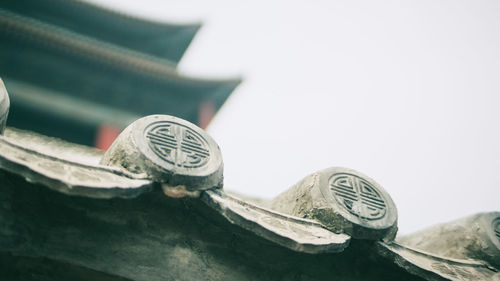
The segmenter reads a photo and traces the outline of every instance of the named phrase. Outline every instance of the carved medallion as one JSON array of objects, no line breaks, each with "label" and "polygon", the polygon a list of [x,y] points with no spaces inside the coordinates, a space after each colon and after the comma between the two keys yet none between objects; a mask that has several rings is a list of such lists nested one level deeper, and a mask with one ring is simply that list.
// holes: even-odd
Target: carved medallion
[{"label": "carved medallion", "polygon": [[197,168],[202,167],[207,164],[210,158],[210,152],[208,143],[202,136],[189,127],[174,122],[164,121],[160,121],[152,124],[145,129],[145,135],[148,140],[149,146],[154,153],[163,160],[175,166],[186,168]]},{"label": "carved medallion", "polygon": [[204,131],[196,125],[177,117],[166,115],[150,115],[139,119],[132,123],[123,131],[106,152],[100,161],[100,165],[114,166],[128,171],[135,174],[141,174],[156,182],[161,183],[163,188],[172,188],[166,193],[170,196],[179,197],[179,188],[186,191],[184,195],[196,191],[213,188],[221,188],[223,184],[223,164],[221,152],[215,141]]},{"label": "carved medallion", "polygon": [[355,175],[346,173],[339,173],[332,175],[329,181],[329,187],[337,202],[352,214],[362,219],[371,220],[377,220],[382,218],[385,216],[387,209],[387,205],[380,193],[374,186],[365,180]]}]

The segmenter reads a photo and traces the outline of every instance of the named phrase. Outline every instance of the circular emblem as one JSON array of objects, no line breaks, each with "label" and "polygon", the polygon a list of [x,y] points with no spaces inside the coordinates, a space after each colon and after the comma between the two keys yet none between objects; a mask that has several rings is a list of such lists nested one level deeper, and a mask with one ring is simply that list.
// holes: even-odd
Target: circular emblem
[{"label": "circular emblem", "polygon": [[145,128],[144,134],[148,141],[148,144],[151,149],[159,158],[172,165],[185,168],[198,168],[202,167],[208,163],[210,159],[210,152],[208,142],[198,133],[188,127],[174,122],[166,121],[161,121],[153,123]]},{"label": "circular emblem", "polygon": [[196,190],[203,190],[211,188],[222,188],[223,182],[223,163],[220,148],[212,138],[204,130],[187,121],[170,115],[150,115],[136,120],[125,129],[101,158],[100,165],[115,166],[136,174],[149,177],[153,181],[161,183],[164,188],[169,188],[167,195],[178,196],[172,194],[184,190],[184,195]]},{"label": "circular emblem", "polygon": [[367,181],[355,175],[347,173],[338,173],[331,176],[329,180],[329,187],[337,202],[352,214],[362,219],[371,220],[377,220],[382,218],[386,215],[387,209],[387,203],[376,188]]}]

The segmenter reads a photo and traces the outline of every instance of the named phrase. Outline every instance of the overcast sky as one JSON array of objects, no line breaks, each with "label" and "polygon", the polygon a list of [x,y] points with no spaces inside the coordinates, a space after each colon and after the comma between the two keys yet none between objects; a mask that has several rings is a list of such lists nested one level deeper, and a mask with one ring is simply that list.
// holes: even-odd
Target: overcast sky
[{"label": "overcast sky", "polygon": [[244,83],[237,89],[217,115],[208,130],[221,147],[225,164],[225,188],[250,195],[272,198],[312,172],[334,166],[344,166],[363,172],[381,184],[390,194],[398,207],[400,234],[409,233],[430,225],[483,211],[500,211],[500,1],[465,1],[336,1],[244,1],[156,0],[140,1],[106,0],[105,5],[163,21],[188,23],[202,22],[203,26],[180,64],[180,72],[193,77],[244,77]]}]

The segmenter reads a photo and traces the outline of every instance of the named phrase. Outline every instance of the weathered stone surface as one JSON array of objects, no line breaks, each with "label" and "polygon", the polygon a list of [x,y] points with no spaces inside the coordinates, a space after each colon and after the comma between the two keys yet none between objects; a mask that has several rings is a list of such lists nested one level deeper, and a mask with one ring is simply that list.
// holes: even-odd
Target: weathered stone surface
[{"label": "weathered stone surface", "polygon": [[180,197],[182,192],[194,192],[205,189],[222,187],[223,181],[223,164],[220,149],[210,136],[200,128],[189,122],[169,115],[151,115],[137,120],[126,128],[115,141],[105,154],[100,163],[109,166],[114,166],[133,173],[146,173],[153,181],[162,183],[166,189],[173,193],[178,191]]},{"label": "weathered stone surface", "polygon": [[[0,136],[0,169],[13,172],[23,177],[29,182],[40,183],[52,189],[71,195],[83,195],[96,198],[133,197],[152,188],[153,182],[141,176],[125,172],[115,168],[96,165],[90,165],[84,161],[78,162],[79,158],[89,161],[95,156],[92,148],[85,149],[80,146],[72,146],[63,141],[17,130],[8,129],[4,136]],[[41,140],[41,142],[29,142],[29,139],[36,140]],[[73,161],[64,158],[68,158],[72,155]],[[62,158],[57,157],[56,154],[61,154]]]},{"label": "weathered stone surface", "polygon": [[[59,140],[19,130],[7,129],[0,139],[0,271],[7,280],[311,280],[470,280],[499,280],[498,269],[483,262],[451,259],[390,242],[396,231],[397,212],[388,194],[372,180],[355,171],[343,168],[330,168],[314,174],[267,204],[282,212],[261,207],[229,195],[222,191],[222,158],[218,147],[209,136],[194,125],[174,117],[157,115],[143,118],[133,123],[106,154],[87,147],[78,146]],[[499,220],[497,212],[486,219],[490,226],[474,238],[479,242],[486,235],[491,239],[499,238]],[[490,264],[496,264],[487,250],[488,257],[465,253],[466,258],[490,259]],[[347,233],[366,240],[351,239]],[[386,242],[371,240],[383,238]]]},{"label": "weathered stone surface", "polygon": [[97,166],[104,153],[100,150],[93,147],[68,142],[54,137],[50,137],[29,131],[17,129],[11,127],[7,127],[4,133],[4,136],[6,140],[19,146],[30,150],[44,154],[50,157],[72,162],[78,162],[78,163],[90,166]]},{"label": "weathered stone surface", "polygon": [[243,201],[218,190],[210,190],[203,193],[202,200],[220,213],[231,222],[258,235],[285,247],[296,251],[315,254],[318,253],[330,253],[341,252],[348,246],[350,239],[349,235],[333,233],[317,222],[283,214],[267,209],[259,207],[251,203]]},{"label": "weathered stone surface", "polygon": [[343,168],[329,168],[310,175],[297,184],[275,198],[267,204],[271,209],[296,216],[319,221],[329,229],[337,233],[345,233],[350,235],[354,238],[375,240],[384,238],[390,240],[394,238],[397,230],[397,209],[391,198],[383,188],[370,178],[354,170]]},{"label": "weathered stone surface", "polygon": [[479,260],[484,261],[500,269],[500,212],[492,212],[478,214],[447,223],[437,225],[406,236],[398,237],[398,242],[405,245],[431,253],[450,258]]},{"label": "weathered stone surface", "polygon": [[395,263],[409,272],[418,275],[427,280],[453,280],[462,281],[487,280],[496,281],[500,280],[500,274],[497,269],[482,262],[467,260],[450,259],[417,250],[394,242],[388,243],[380,242],[376,242],[378,252],[383,256],[393,259]]},{"label": "weathered stone surface", "polygon": [[164,196],[159,187],[133,198],[94,199],[82,196],[69,196],[29,182],[14,174],[1,170],[0,176],[0,258],[7,263],[0,266],[6,278],[12,280],[24,280],[18,277],[39,272],[27,280],[57,280],[61,273],[68,281],[73,275],[90,277],[80,279],[103,280],[94,277],[97,273],[113,278],[150,281],[161,280],[422,280],[401,269],[389,259],[380,258],[370,241],[356,241],[341,253],[319,254],[314,255],[293,251],[267,240],[240,226],[238,222],[232,223],[197,198],[176,199]]}]

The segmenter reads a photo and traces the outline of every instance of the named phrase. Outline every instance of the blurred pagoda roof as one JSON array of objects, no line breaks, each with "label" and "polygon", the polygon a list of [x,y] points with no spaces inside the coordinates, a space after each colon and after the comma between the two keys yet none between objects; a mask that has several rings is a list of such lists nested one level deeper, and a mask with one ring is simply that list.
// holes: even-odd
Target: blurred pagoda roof
[{"label": "blurred pagoda roof", "polygon": [[167,59],[174,63],[178,63],[200,27],[199,23],[183,25],[159,22],[132,16],[108,9],[89,3],[77,0],[27,0],[23,1],[13,0],[3,0],[0,6],[17,14],[28,17],[67,29],[77,33],[105,41],[141,52]]},{"label": "blurred pagoda roof", "polygon": [[176,66],[200,26],[196,24],[190,25],[174,25],[145,20],[104,9],[94,5],[72,0],[26,1],[9,1],[0,2],[0,73],[11,95],[12,113],[9,122],[12,126],[58,137],[70,141],[106,149],[116,136],[127,124],[141,116],[153,114],[166,114],[178,116],[205,128],[213,116],[240,82],[240,79],[211,80],[186,77],[178,74]]}]

